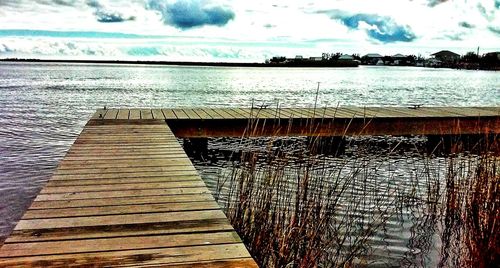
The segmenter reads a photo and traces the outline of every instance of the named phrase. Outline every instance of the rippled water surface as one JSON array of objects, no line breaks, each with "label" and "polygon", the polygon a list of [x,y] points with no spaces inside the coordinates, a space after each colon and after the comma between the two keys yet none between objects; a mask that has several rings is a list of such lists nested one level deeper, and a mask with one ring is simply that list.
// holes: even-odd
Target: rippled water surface
[{"label": "rippled water surface", "polygon": [[0,242],[5,238],[51,174],[95,109],[103,107],[205,107],[250,106],[252,102],[259,104],[306,107],[314,103],[317,82],[321,82],[318,98],[318,106],[355,105],[388,105],[399,106],[417,103],[429,106],[447,105],[460,106],[498,106],[500,102],[500,73],[493,72],[403,67],[363,67],[350,69],[278,68],[237,68],[107,65],[75,64],[19,64],[0,62]]}]

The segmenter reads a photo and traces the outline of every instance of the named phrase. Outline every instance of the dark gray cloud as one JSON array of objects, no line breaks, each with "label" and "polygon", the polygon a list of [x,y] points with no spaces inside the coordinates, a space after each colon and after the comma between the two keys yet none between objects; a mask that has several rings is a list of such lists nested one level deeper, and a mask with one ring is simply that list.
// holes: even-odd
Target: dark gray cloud
[{"label": "dark gray cloud", "polygon": [[135,20],[135,16],[126,16],[118,12],[114,11],[108,10],[97,0],[87,0],[86,2],[87,6],[88,6],[95,9],[94,15],[95,15],[98,22],[105,23],[116,23]]},{"label": "dark gray cloud", "polygon": [[459,25],[459,26],[464,28],[471,29],[475,28],[475,25],[471,24],[467,22],[463,21],[464,22],[460,22]]},{"label": "dark gray cloud", "polygon": [[86,3],[86,4],[90,7],[94,8],[99,9],[104,7],[98,2],[100,1],[94,0],[87,0]]},{"label": "dark gray cloud", "polygon": [[52,0],[52,3],[59,5],[72,6],[74,6],[76,4],[77,0]]},{"label": "dark gray cloud", "polygon": [[95,12],[95,14],[98,22],[107,23],[114,23],[119,22],[130,21],[135,20],[135,17],[131,16],[125,16],[119,13],[105,10],[99,10]]},{"label": "dark gray cloud", "polygon": [[[489,21],[491,22],[495,17],[495,10],[488,10],[482,3],[478,3],[477,6],[478,11],[482,14],[481,15]],[[496,6],[496,1],[495,4]]]},{"label": "dark gray cloud", "polygon": [[206,25],[223,26],[227,24],[230,20],[234,19],[235,15],[231,9],[222,6],[212,5],[207,1],[199,0],[180,0],[173,3],[162,0],[149,0],[146,6],[148,9],[155,10],[161,13],[164,23],[182,29],[189,29],[197,27],[201,27]]},{"label": "dark gray cloud", "polygon": [[462,41],[463,39],[463,35],[465,34],[461,33],[457,33],[453,34],[445,34],[444,37],[445,39],[455,41]]},{"label": "dark gray cloud", "polygon": [[11,48],[5,44],[1,44],[0,47],[0,54],[5,53],[10,53],[15,52],[15,49]]},{"label": "dark gray cloud", "polygon": [[428,6],[433,7],[445,2],[449,1],[447,0],[428,0]]},{"label": "dark gray cloud", "polygon": [[496,9],[500,9],[500,0],[495,0],[495,1],[494,5]]},{"label": "dark gray cloud", "polygon": [[490,26],[489,25],[488,30],[500,36],[500,27],[496,27]]},{"label": "dark gray cloud", "polygon": [[364,13],[352,14],[337,10],[332,10],[328,11],[321,11],[318,13],[324,13],[330,15],[331,18],[341,21],[345,26],[351,29],[359,29],[360,23],[365,23],[371,26],[371,28],[365,30],[366,34],[372,39],[385,43],[400,42],[410,42],[416,39],[416,36],[409,26],[398,24],[393,18],[374,14],[362,14]]}]

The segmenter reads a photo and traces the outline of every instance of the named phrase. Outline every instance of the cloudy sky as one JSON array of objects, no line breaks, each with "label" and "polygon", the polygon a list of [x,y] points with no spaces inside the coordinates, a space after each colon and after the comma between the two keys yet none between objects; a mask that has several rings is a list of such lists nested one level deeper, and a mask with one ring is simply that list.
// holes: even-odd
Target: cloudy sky
[{"label": "cloudy sky", "polygon": [[500,51],[500,0],[276,0],[0,0],[0,58],[20,57],[35,58],[117,59],[223,61],[250,61],[261,62],[270,57],[280,55],[292,57],[296,55],[311,56],[321,56],[322,52],[358,53],[362,55],[367,53],[428,55],[442,49],[448,49],[461,54],[480,48],[480,52]]}]

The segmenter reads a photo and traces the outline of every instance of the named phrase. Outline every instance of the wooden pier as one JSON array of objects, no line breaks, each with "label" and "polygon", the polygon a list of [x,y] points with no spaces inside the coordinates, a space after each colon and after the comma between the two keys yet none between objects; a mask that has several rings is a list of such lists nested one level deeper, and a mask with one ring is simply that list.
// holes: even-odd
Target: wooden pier
[{"label": "wooden pier", "polygon": [[500,107],[329,107],[324,108],[246,108],[152,109],[116,109],[98,110],[91,119],[90,124],[125,123],[137,121],[141,122],[159,120],[166,120],[175,136],[187,138],[258,136],[322,136],[369,135],[460,135],[498,133],[500,128]]},{"label": "wooden pier", "polygon": [[[24,266],[53,267],[82,266],[114,266],[245,267],[257,266],[177,141],[176,137],[194,138],[228,136],[310,135],[325,136],[364,135],[423,135],[498,134],[500,130],[500,107],[342,107],[313,109],[271,108],[249,109],[232,108],[220,109],[99,109],[89,121],[49,181],[41,191],[0,250],[0,267]],[[259,131],[247,131],[256,126]]]},{"label": "wooden pier", "polygon": [[127,266],[231,267],[253,267],[257,266],[207,188],[164,120],[153,120],[143,124],[116,124],[85,127],[49,181],[41,191],[0,250],[0,267],[58,267],[78,266],[93,267]]}]

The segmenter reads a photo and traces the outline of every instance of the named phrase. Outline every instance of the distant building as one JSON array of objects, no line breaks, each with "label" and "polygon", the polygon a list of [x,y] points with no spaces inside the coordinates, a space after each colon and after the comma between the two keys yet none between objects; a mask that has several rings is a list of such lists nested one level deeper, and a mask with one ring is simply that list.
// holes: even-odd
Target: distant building
[{"label": "distant building", "polygon": [[383,56],[379,54],[375,53],[370,53],[366,55],[363,57],[372,58],[382,58]]},{"label": "distant building", "polygon": [[443,50],[436,53],[430,55],[432,56],[437,60],[441,62],[447,63],[451,63],[456,62],[460,59],[460,55],[456,53],[447,50]]},{"label": "distant building", "polygon": [[350,55],[346,54],[342,55],[337,59],[340,61],[353,61],[354,59],[354,57]]},{"label": "distant building", "polygon": [[377,62],[383,58],[383,56],[379,54],[375,53],[370,53],[362,57],[362,60],[364,64],[369,64],[373,65],[377,64]]},{"label": "distant building", "polygon": [[403,65],[407,63],[406,61],[407,57],[407,56],[400,54],[396,54],[392,56],[394,66],[395,65]]},{"label": "distant building", "polygon": [[321,57],[310,57],[309,60],[314,61],[321,61],[324,59]]}]

